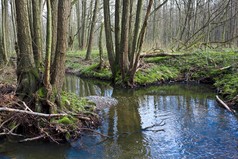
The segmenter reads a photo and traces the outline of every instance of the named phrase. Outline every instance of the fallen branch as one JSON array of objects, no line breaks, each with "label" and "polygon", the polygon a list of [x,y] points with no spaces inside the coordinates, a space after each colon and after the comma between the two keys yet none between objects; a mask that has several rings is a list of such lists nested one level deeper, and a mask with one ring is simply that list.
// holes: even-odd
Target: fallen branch
[{"label": "fallen branch", "polygon": [[1,107],[0,110],[1,111],[15,112],[20,113],[32,115],[44,117],[49,117],[50,118],[51,117],[55,117],[66,116],[69,114],[48,114],[42,113],[34,112],[23,110],[9,108],[5,107]]},{"label": "fallen branch", "polygon": [[23,135],[10,132],[5,133],[5,132],[1,133],[0,132],[0,136],[7,135],[18,136],[23,137]]},{"label": "fallen branch", "polygon": [[33,112],[26,104],[25,102],[21,102],[23,103],[23,105],[27,108],[25,109],[31,112]]},{"label": "fallen branch", "polygon": [[142,54],[141,53],[140,58],[144,58],[157,57],[163,57],[170,56],[171,57],[182,56],[189,55],[187,54],[183,54],[179,53],[181,54],[169,53],[161,53],[151,52],[153,53],[146,54]]},{"label": "fallen branch", "polygon": [[44,133],[43,135],[42,135],[35,137],[31,138],[27,138],[23,140],[18,141],[20,142],[24,142],[37,140],[45,137]]},{"label": "fallen branch", "polygon": [[217,94],[216,97],[216,98],[218,102],[228,110],[228,111],[233,112],[233,110],[219,98]]}]

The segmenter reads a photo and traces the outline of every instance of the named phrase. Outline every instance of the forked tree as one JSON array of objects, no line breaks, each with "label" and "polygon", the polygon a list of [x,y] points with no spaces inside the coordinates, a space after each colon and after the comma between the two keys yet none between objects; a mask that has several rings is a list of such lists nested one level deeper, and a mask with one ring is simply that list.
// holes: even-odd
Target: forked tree
[{"label": "forked tree", "polygon": [[[29,18],[29,12],[27,2],[29,0],[15,0],[16,8],[17,31],[18,45],[19,50],[17,56],[17,80],[18,84],[17,91],[17,95],[23,100],[29,103],[29,104],[33,110],[38,111],[50,113],[59,109],[59,98],[62,88],[64,77],[65,62],[65,58],[67,46],[67,40],[68,20],[70,12],[71,2],[70,0],[58,0],[58,11],[57,15],[58,19],[57,38],[56,50],[53,62],[52,68],[50,70],[52,35],[52,24],[51,5],[50,0],[47,0],[47,7],[48,11],[47,16],[47,43],[45,63],[45,67],[43,70],[39,71],[40,66],[35,63],[39,62],[34,58],[32,43],[31,30]],[[40,98],[39,96],[39,92],[41,92]],[[43,78],[41,77],[43,74]]]},{"label": "forked tree", "polygon": [[[130,19],[131,11],[133,5],[132,1],[124,0],[123,1],[117,0],[115,2],[115,27],[114,25],[115,31],[115,40],[113,40],[111,25],[111,20],[109,0],[103,0],[104,10],[104,17],[105,27],[106,43],[109,61],[111,67],[113,82],[117,77],[119,72],[123,82],[126,86],[134,87],[134,78],[137,68],[139,61],[139,57],[141,52],[142,46],[144,39],[147,26],[148,18],[149,18],[153,2],[153,0],[149,0],[147,8],[142,26],[141,25],[141,21],[143,1],[139,0],[137,2],[136,16],[133,25],[133,20]],[[134,30],[133,32],[129,32],[129,30],[132,30],[132,25]],[[113,41],[115,41],[115,50],[114,45]],[[122,4],[122,10],[120,5]]]}]

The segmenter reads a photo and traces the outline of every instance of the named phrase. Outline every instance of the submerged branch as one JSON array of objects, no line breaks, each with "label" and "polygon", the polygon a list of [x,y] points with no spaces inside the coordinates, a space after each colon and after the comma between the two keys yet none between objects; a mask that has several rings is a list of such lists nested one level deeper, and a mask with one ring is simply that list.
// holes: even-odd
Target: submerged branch
[{"label": "submerged branch", "polygon": [[218,102],[228,110],[228,111],[233,112],[233,110],[226,104],[224,104],[226,103],[222,101],[218,96],[217,94],[216,97],[216,98]]}]

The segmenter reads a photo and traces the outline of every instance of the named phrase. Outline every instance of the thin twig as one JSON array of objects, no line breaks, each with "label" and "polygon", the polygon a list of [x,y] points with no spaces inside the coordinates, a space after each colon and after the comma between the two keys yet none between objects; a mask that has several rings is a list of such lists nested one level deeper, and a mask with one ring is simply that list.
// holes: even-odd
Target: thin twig
[{"label": "thin twig", "polygon": [[25,102],[21,102],[23,103],[23,105],[27,108],[25,109],[31,112],[33,112],[26,104]]},{"label": "thin twig", "polygon": [[9,121],[15,117],[13,116],[3,122],[0,126],[0,128]]}]

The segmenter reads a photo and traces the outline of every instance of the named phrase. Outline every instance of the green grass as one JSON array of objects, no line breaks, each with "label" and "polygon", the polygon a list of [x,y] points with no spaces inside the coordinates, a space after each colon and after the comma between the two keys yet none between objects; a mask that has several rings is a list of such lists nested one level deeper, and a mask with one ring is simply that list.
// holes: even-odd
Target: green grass
[{"label": "green grass", "polygon": [[159,81],[163,82],[164,81],[177,78],[179,74],[179,72],[176,68],[164,66],[152,65],[154,66],[152,66],[148,68],[137,72],[135,76],[135,83],[140,85],[144,85],[158,82]]},{"label": "green grass", "polygon": [[215,77],[216,81],[214,85],[218,88],[219,88],[220,92],[218,92],[228,99],[233,99],[237,94],[238,96],[238,74],[237,72],[234,74],[226,74],[222,76],[218,76],[216,79]]},{"label": "green grass", "polygon": [[[209,78],[213,81],[215,87],[219,88],[221,94],[228,99],[232,99],[237,95],[238,91],[238,54],[236,50],[232,49],[223,49],[219,50],[209,50],[203,51],[199,50],[192,52],[182,52],[187,55],[183,56],[170,57],[172,56],[162,57],[144,58],[145,63],[149,66],[144,67],[137,72],[134,80],[137,85],[145,85],[160,82],[171,80],[175,80],[179,78],[189,80],[200,81],[204,79]],[[100,70],[97,69],[99,57],[97,50],[93,50],[92,55],[92,60],[87,63],[82,62],[84,58],[87,51],[71,52],[67,53],[67,59],[66,66],[75,69],[79,69],[82,75],[88,77],[94,77],[102,79],[111,79],[111,72],[108,66]],[[231,69],[222,70],[220,69],[228,66],[232,66]],[[121,81],[119,77],[116,81],[119,86]],[[106,54],[104,54],[104,61],[108,60],[107,59]],[[77,62],[81,60],[81,62]]]}]

